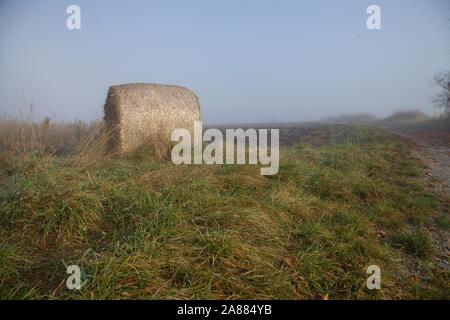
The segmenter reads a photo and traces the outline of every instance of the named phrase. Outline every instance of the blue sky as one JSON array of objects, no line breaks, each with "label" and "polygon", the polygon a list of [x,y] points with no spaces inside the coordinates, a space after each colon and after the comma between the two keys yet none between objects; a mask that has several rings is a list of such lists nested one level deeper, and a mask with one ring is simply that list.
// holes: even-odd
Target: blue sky
[{"label": "blue sky", "polygon": [[[431,113],[435,112],[430,99],[433,90],[431,82],[434,72],[450,70],[450,3],[445,0],[407,0],[385,1],[378,0],[254,1],[169,0],[157,1],[104,1],[100,0],[40,1],[0,0],[0,113],[15,114],[33,101],[35,115],[69,120],[78,119],[89,120],[101,117],[108,86],[127,82],[152,82],[183,85],[191,89],[200,97],[205,122],[214,123],[282,121],[304,121],[341,113],[370,112],[382,116],[396,110],[418,109]],[[371,3],[381,7],[382,30],[370,32],[366,27],[366,9]],[[67,7],[71,4],[80,5],[82,29],[74,31],[66,29]]]}]

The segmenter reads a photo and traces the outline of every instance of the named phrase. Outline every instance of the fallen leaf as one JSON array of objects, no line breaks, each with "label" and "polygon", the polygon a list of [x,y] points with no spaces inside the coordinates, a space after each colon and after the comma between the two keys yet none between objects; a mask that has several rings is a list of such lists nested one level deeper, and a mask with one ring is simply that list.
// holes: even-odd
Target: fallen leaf
[{"label": "fallen leaf", "polygon": [[346,263],[347,264],[343,264],[342,267],[344,270],[345,271],[347,272],[351,270],[352,268],[352,264]]},{"label": "fallen leaf", "polygon": [[295,259],[293,257],[289,256],[285,256],[284,259],[285,263],[291,267],[294,267],[295,265]]},{"label": "fallen leaf", "polygon": [[381,230],[379,230],[378,232],[377,230],[377,235],[381,238],[385,238],[385,232]]}]

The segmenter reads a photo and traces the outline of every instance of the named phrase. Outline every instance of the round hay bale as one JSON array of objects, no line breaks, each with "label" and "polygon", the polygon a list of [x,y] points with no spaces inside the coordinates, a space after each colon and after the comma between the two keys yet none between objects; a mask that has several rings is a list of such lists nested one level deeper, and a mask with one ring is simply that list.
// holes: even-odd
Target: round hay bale
[{"label": "round hay bale", "polygon": [[131,152],[144,145],[150,145],[154,147],[156,152],[166,152],[171,145],[170,136],[173,130],[177,128],[187,128],[193,135],[193,125],[195,120],[201,120],[201,114],[198,97],[190,90],[181,86],[169,85],[137,83],[133,84],[116,85],[110,87],[104,108],[104,120],[110,136],[107,145],[109,151],[123,155]]}]

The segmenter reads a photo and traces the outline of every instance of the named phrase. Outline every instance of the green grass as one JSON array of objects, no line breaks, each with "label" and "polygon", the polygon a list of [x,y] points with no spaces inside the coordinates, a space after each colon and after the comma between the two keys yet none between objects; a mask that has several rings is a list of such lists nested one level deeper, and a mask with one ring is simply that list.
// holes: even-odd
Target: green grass
[{"label": "green grass", "polygon": [[430,256],[432,252],[432,247],[431,242],[429,237],[426,233],[422,232],[416,233],[409,233],[394,235],[392,239],[395,245],[397,245],[412,255],[421,258],[425,258]]},{"label": "green grass", "polygon": [[437,225],[442,229],[447,231],[450,230],[450,219],[448,215],[439,215],[435,220]]},{"label": "green grass", "polygon": [[[420,178],[420,166],[400,141],[376,129],[352,128],[344,142],[319,148],[302,145],[282,150],[278,176],[260,176],[259,166],[175,166],[144,153],[124,159],[105,158],[95,162],[69,157],[61,159],[37,155],[3,159],[0,193],[0,298],[55,299],[239,299],[319,299],[327,293],[331,299],[448,298],[448,275],[435,267],[431,258],[432,245],[426,233],[413,233],[433,211],[435,199],[424,190]],[[66,289],[66,267],[73,263],[81,267],[86,284],[79,292]],[[366,267],[378,264],[382,271],[382,290],[369,291],[366,287]],[[411,268],[419,269],[425,277],[417,278]]]}]

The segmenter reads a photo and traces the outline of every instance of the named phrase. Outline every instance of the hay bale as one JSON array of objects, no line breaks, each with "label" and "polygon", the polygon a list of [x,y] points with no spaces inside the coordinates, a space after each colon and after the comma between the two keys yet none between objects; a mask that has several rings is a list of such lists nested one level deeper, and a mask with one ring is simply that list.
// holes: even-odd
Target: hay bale
[{"label": "hay bale", "polygon": [[152,145],[157,152],[164,152],[171,145],[170,136],[173,130],[177,128],[184,128],[190,130],[192,134],[194,120],[201,120],[201,113],[198,98],[192,91],[183,87],[171,85],[151,84],[125,84],[110,87],[104,109],[106,128],[111,133],[107,145],[108,150],[120,154],[125,154],[133,151],[143,145]]}]

